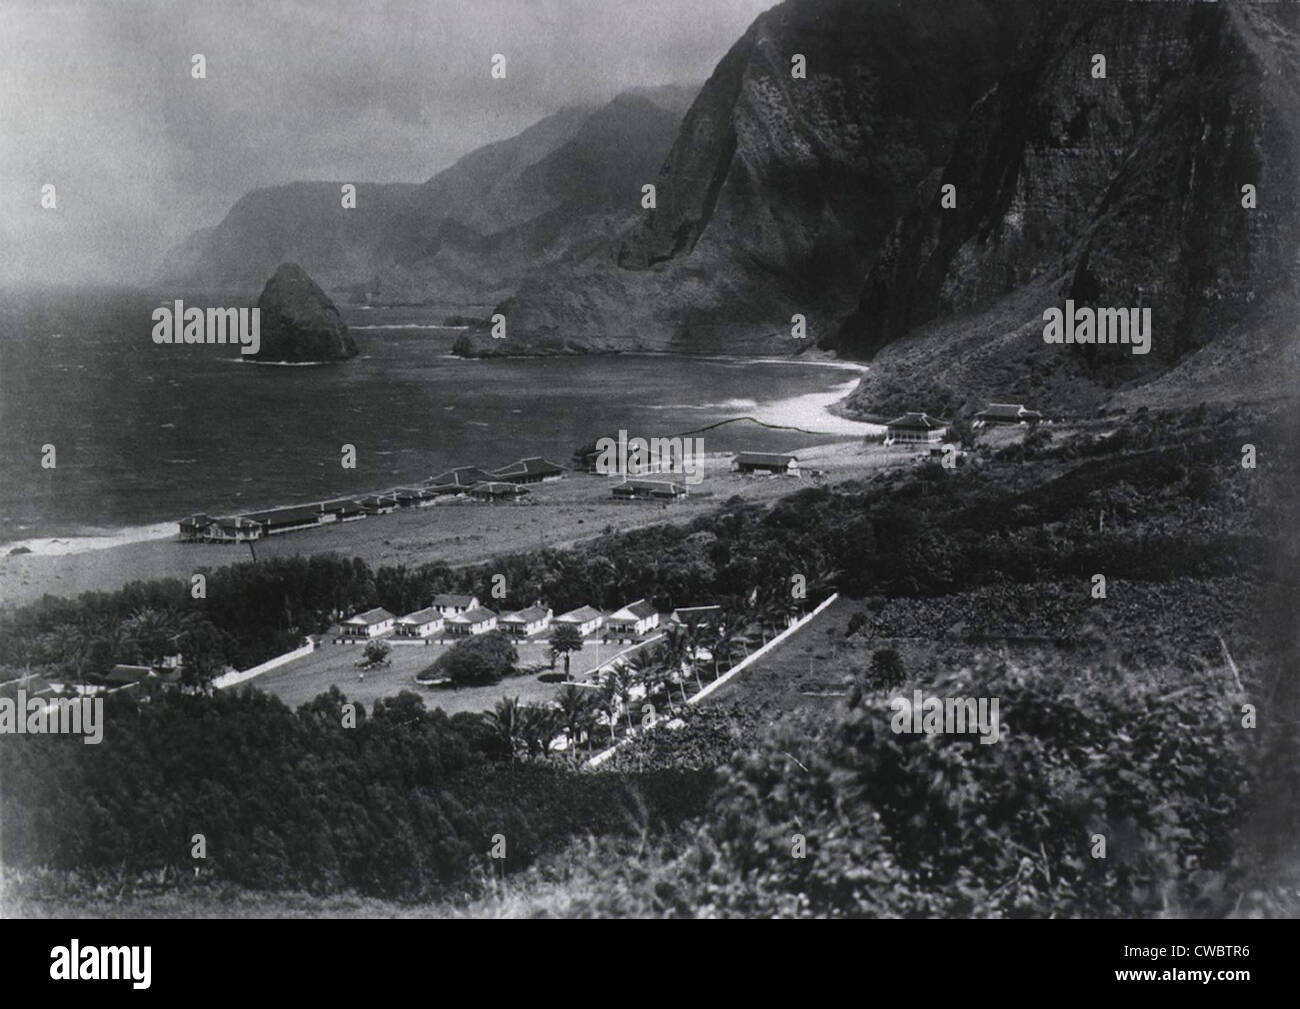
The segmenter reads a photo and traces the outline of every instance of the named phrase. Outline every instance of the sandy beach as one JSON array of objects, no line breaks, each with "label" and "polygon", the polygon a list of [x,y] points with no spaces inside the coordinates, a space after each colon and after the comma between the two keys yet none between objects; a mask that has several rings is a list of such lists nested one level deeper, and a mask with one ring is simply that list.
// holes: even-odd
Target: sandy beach
[{"label": "sandy beach", "polygon": [[[737,495],[749,501],[769,501],[811,484],[812,480],[787,477],[743,477],[730,472],[727,458],[708,458],[703,482],[691,487],[688,499],[668,506],[647,502],[615,502],[610,493],[614,478],[576,473],[554,483],[531,486],[527,504],[491,504],[457,501],[272,537],[254,544],[257,558],[333,553],[360,558],[372,566],[404,564],[410,567],[438,560],[455,565],[481,562],[495,556],[546,546],[559,547],[601,535],[608,527],[622,531],[665,522],[687,523]],[[113,547],[53,555],[23,554],[0,557],[0,606],[20,605],[48,594],[68,597],[84,592],[114,590],[131,581],[171,577],[188,579],[190,574],[252,559],[248,545],[186,543],[170,538],[127,543]],[[854,479],[879,466],[905,462],[906,456],[868,451],[856,440],[818,444],[797,452],[803,467],[822,470],[828,483]]]}]

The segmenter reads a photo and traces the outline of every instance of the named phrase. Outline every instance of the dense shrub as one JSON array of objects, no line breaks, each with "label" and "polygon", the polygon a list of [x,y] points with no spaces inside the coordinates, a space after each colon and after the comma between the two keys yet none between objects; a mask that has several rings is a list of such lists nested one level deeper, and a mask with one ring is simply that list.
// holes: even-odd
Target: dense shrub
[{"label": "dense shrub", "polygon": [[422,677],[448,677],[458,686],[491,685],[512,672],[519,656],[515,645],[502,631],[490,631],[457,643],[454,647],[444,653],[426,669]]}]

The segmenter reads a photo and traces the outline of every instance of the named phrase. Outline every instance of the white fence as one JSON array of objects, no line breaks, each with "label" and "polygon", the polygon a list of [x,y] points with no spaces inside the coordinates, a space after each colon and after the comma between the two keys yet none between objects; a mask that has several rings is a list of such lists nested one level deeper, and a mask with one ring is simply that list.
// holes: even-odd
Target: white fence
[{"label": "white fence", "polygon": [[216,689],[224,689],[244,682],[287,663],[312,653],[317,645],[310,638],[306,644],[290,652],[284,653],[256,666],[244,671],[231,671],[214,678],[212,686]]},{"label": "white fence", "polygon": [[[687,704],[694,704],[706,698],[752,664],[783,643],[834,602],[838,597],[838,593],[834,593],[809,613],[794,622],[770,641],[756,650],[734,666],[725,674],[688,699]],[[585,766],[590,768],[599,766],[611,757],[622,746],[635,737],[633,733],[622,738],[612,746],[590,758]]]}]

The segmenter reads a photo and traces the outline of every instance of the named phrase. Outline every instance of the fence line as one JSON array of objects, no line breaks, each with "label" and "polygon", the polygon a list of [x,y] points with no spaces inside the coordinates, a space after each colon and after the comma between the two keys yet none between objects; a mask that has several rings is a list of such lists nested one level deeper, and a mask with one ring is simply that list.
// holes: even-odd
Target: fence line
[{"label": "fence line", "polygon": [[[693,704],[705,698],[773,649],[784,642],[838,599],[838,592],[831,595],[807,614],[792,623],[783,631],[735,665],[725,674],[688,699],[686,704]],[[605,762],[621,747],[636,737],[634,732],[618,740],[615,744],[590,758],[584,765],[589,768],[597,767]]]},{"label": "fence line", "polygon": [[244,682],[287,663],[295,660],[313,652],[316,646],[314,640],[308,639],[306,644],[294,650],[275,657],[249,669],[241,671],[231,671],[214,678],[212,684],[215,689],[224,689]]}]

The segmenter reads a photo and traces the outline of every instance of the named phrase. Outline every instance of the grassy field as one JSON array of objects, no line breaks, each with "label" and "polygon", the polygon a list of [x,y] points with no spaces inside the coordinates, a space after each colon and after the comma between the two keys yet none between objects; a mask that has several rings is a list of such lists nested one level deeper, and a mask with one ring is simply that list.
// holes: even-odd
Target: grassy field
[{"label": "grassy field", "polygon": [[[428,708],[441,708],[448,714],[490,710],[502,696],[519,697],[521,703],[544,703],[553,699],[561,684],[541,682],[535,674],[510,677],[497,684],[480,687],[432,687],[416,683],[416,677],[452,645],[393,646],[388,666],[366,671],[363,679],[355,664],[361,660],[362,646],[326,644],[311,654],[247,682],[258,689],[274,694],[295,708],[335,686],[351,700],[369,707],[379,698],[392,697],[406,689],[422,695]],[[580,652],[571,653],[571,676],[578,681],[587,679],[598,666],[608,662],[627,646],[612,643],[602,644],[598,638],[587,640]],[[520,669],[543,664],[549,672],[550,660],[546,637],[517,643]],[[564,669],[560,660],[557,671]]]}]

